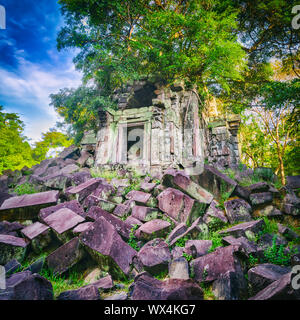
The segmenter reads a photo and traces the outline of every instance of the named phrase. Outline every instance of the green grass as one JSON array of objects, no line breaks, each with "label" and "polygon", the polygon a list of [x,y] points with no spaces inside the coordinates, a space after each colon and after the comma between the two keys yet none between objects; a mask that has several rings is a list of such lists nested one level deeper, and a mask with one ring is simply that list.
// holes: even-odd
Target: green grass
[{"label": "green grass", "polygon": [[132,247],[134,250],[139,251],[140,249],[140,248],[137,243],[138,241],[135,235],[135,230],[137,230],[139,226],[139,225],[135,224],[137,225],[134,225],[131,229],[129,236],[128,245]]},{"label": "green grass", "polygon": [[124,177],[119,176],[118,172],[117,171],[105,170],[101,170],[97,168],[93,168],[90,170],[92,178],[103,178],[109,180],[109,181],[113,179],[114,178],[121,179]]},{"label": "green grass", "polygon": [[189,238],[188,236],[181,238],[176,241],[175,246],[181,247],[185,247],[185,244],[187,240],[188,242]]},{"label": "green grass", "polygon": [[210,249],[209,248],[209,253],[215,251],[216,248],[224,246],[223,245],[222,240],[223,236],[222,236],[216,231],[212,231],[211,233],[210,231],[208,238],[204,240],[210,240],[212,241],[212,245]]},{"label": "green grass", "polygon": [[[278,228],[277,221],[273,219],[271,219],[267,217],[263,217],[265,224],[262,229],[261,232],[260,230],[256,236],[256,242],[258,241],[261,236],[268,233],[270,234],[275,233],[275,234],[278,233]],[[260,217],[259,219],[261,219]]]},{"label": "green grass", "polygon": [[163,280],[167,278],[168,276],[168,270],[162,270],[159,274],[155,275],[155,278],[162,281]]},{"label": "green grass", "polygon": [[228,169],[222,170],[222,174],[223,173],[233,180],[235,180],[235,175],[236,175],[234,171],[235,170],[233,170],[229,168]]},{"label": "green grass", "polygon": [[189,262],[193,259],[193,256],[188,254],[184,252],[182,253],[184,254],[182,254],[185,259]]},{"label": "green grass", "polygon": [[135,178],[133,179],[132,179],[129,186],[124,189],[124,193],[125,195],[129,193],[130,191],[134,190],[139,191],[140,189],[141,182],[140,179]]},{"label": "green grass", "polygon": [[226,188],[225,184],[222,179],[220,187],[220,191],[221,195],[220,194],[219,204],[215,206],[217,207],[223,210],[224,210],[224,202],[226,202],[230,196],[232,192],[226,192]]},{"label": "green grass", "polygon": [[85,285],[86,284],[83,278],[83,275],[78,273],[73,272],[67,277],[53,274],[51,271],[45,269],[41,271],[41,276],[45,277],[46,279],[50,281],[53,287],[54,294],[54,298],[57,298],[62,292],[70,290],[75,290]]},{"label": "green grass", "polygon": [[213,293],[212,288],[212,284],[207,284],[202,282],[201,284],[200,282],[200,286],[203,292],[204,300],[216,300],[216,298],[214,294]]},{"label": "green grass", "polygon": [[26,194],[32,194],[40,192],[38,191],[40,190],[36,189],[36,186],[26,182],[26,183],[20,185],[14,188],[13,192],[17,194],[18,196]]}]

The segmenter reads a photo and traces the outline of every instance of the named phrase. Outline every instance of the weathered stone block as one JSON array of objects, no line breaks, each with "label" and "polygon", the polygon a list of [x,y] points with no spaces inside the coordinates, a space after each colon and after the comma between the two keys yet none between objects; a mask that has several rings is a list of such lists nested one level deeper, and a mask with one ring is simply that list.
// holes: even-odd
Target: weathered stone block
[{"label": "weathered stone block", "polygon": [[188,263],[184,257],[178,257],[180,258],[173,259],[169,264],[169,277],[172,279],[177,279],[188,280],[189,278],[189,267]]},{"label": "weathered stone block", "polygon": [[279,217],[283,215],[283,213],[278,209],[272,205],[267,205],[266,207],[258,209],[255,211],[254,212],[254,216],[263,217],[263,216],[270,217]]},{"label": "weathered stone block", "polygon": [[255,193],[251,194],[249,198],[251,203],[253,206],[257,206],[259,205],[271,203],[273,199],[273,194],[270,192],[264,192],[260,193]]},{"label": "weathered stone block", "polygon": [[47,226],[38,222],[36,222],[32,224],[21,230],[22,234],[30,240],[31,240],[31,246],[34,252],[38,254],[51,243],[51,237],[50,228]]},{"label": "weathered stone block", "polygon": [[224,274],[229,271],[243,275],[241,264],[239,260],[236,255],[239,249],[238,246],[229,246],[227,247],[222,247],[218,248],[213,252],[200,257],[192,261],[191,264],[195,274],[195,279],[199,282],[208,282],[213,281],[220,278]]},{"label": "weathered stone block", "polygon": [[78,235],[83,232],[87,230],[93,223],[94,222],[85,222],[83,223],[82,223],[78,225],[73,229],[73,233],[74,235]]},{"label": "weathered stone block", "polygon": [[130,273],[132,260],[136,253],[136,251],[123,241],[112,224],[111,224],[103,217],[101,217],[95,221],[92,227],[91,227],[80,235],[80,239],[91,255],[98,263],[100,268],[119,278],[122,272],[127,275]]},{"label": "weathered stone block", "polygon": [[129,214],[131,210],[131,207],[129,205],[119,204],[118,204],[114,210],[113,213],[115,215],[121,217],[125,216]]},{"label": "weathered stone block", "polygon": [[208,253],[212,245],[212,241],[210,240],[188,240],[187,242],[186,240],[184,252],[192,256],[194,257],[192,258],[197,258],[204,255]]},{"label": "weathered stone block", "polygon": [[48,207],[40,210],[39,217],[40,221],[42,221],[43,222],[46,217],[60,209],[65,208],[69,209],[75,213],[85,218],[86,214],[83,209],[79,202],[76,200],[71,200],[73,201],[64,202],[59,204],[55,206]]},{"label": "weathered stone block", "polygon": [[198,176],[193,176],[192,179],[194,180],[201,186],[213,194],[214,197],[219,201],[220,201],[222,192],[225,192],[230,194],[235,190],[237,183],[213,167],[208,165],[204,165],[204,169],[203,173]]},{"label": "weathered stone block", "polygon": [[17,222],[13,222],[4,221],[0,222],[0,234],[5,234],[15,236],[17,237],[20,230],[24,228],[24,225],[21,224]]},{"label": "weathered stone block", "polygon": [[171,260],[171,256],[168,245],[161,239],[155,239],[150,241],[144,245],[138,253],[137,258],[140,265],[143,269],[151,274],[157,274],[167,269],[168,268],[168,264]]},{"label": "weathered stone block", "polygon": [[90,285],[74,290],[69,290],[61,293],[57,298],[57,300],[100,300],[100,295],[98,290],[96,286],[92,285]]},{"label": "weathered stone block", "polygon": [[27,194],[20,196],[13,197],[6,200],[4,202],[0,208],[0,219],[1,221],[5,220],[9,221],[24,220],[30,220],[36,218],[41,208],[47,207],[56,204],[58,200],[59,196],[59,191],[48,191],[34,194]]},{"label": "weathered stone block", "polygon": [[288,273],[292,270],[288,267],[284,267],[272,264],[262,264],[252,268],[248,271],[248,280],[251,287],[252,296],[253,295],[254,295],[265,288],[273,282],[280,279],[283,275]]},{"label": "weathered stone block", "polygon": [[197,218],[203,214],[206,206],[193,199],[186,195],[182,192],[173,188],[169,188],[160,193],[157,198],[159,202],[159,209],[164,212],[176,221],[186,223],[193,222]]},{"label": "weathered stone block", "polygon": [[197,200],[201,203],[209,205],[213,199],[213,198],[212,194],[207,191],[191,180],[190,177],[183,172],[173,171],[169,170],[163,177],[162,182],[163,185],[177,189],[187,194],[191,197]]},{"label": "weathered stone block", "polygon": [[131,228],[123,221],[119,218],[113,215],[98,207],[91,207],[88,213],[87,217],[95,221],[102,217],[115,227],[116,231],[125,239],[128,240],[129,238],[130,230]]},{"label": "weathered stone block", "polygon": [[247,283],[242,273],[229,271],[220,276],[218,279],[213,282],[212,290],[215,296],[219,300],[240,300],[247,295]]},{"label": "weathered stone block", "polygon": [[210,228],[214,229],[215,228],[219,228],[226,224],[228,221],[227,217],[225,215],[224,211],[217,207],[218,203],[217,202],[213,200],[210,205],[206,211],[205,215],[203,216],[203,220],[209,227]]},{"label": "weathered stone block", "polygon": [[37,274],[33,274],[29,271],[26,271],[12,274],[6,281],[6,285],[7,289],[3,290],[0,290],[0,300],[53,300],[53,290],[51,282],[41,276]]},{"label": "weathered stone block", "polygon": [[13,259],[11,260],[5,264],[4,269],[5,267],[5,272],[7,276],[13,273],[22,267],[20,263],[15,259]]},{"label": "weathered stone block", "polygon": [[77,186],[68,188],[65,193],[67,193],[65,194],[71,198],[72,198],[76,197],[79,202],[81,202],[96,189],[103,180],[98,178],[93,178]]},{"label": "weathered stone block", "polygon": [[129,216],[125,221],[126,224],[130,226],[130,228],[132,228],[136,225],[141,226],[143,223],[139,220],[131,216]]},{"label": "weathered stone block", "polygon": [[195,282],[190,279],[189,280],[175,279],[171,279],[164,281],[160,281],[152,277],[146,272],[145,272],[138,275],[135,279],[132,296],[131,299],[134,300],[203,300],[203,293],[201,288]]},{"label": "weathered stone block", "polygon": [[158,219],[154,219],[140,226],[137,230],[135,234],[138,239],[145,240],[149,240],[166,236],[170,229],[171,224],[168,222],[164,220]]},{"label": "weathered stone block", "polygon": [[259,292],[253,297],[252,297],[248,300],[299,300],[300,298],[299,290],[294,290],[291,285],[291,273],[287,273],[281,277],[277,280],[273,282],[265,288]]},{"label": "weathered stone block", "polygon": [[241,251],[247,255],[249,256],[250,254],[254,255],[256,254],[258,249],[257,245],[253,242],[249,241],[247,238],[243,237],[235,238],[232,236],[227,236],[222,239],[223,242],[228,245],[235,245],[240,247],[240,251]]},{"label": "weathered stone block", "polygon": [[176,238],[180,236],[186,232],[188,228],[185,223],[181,223],[179,224],[172,230],[168,236],[167,240],[169,243],[173,241]]},{"label": "weathered stone block", "polygon": [[157,218],[158,212],[157,210],[152,208],[141,206],[134,206],[132,209],[132,217],[133,217],[143,222],[146,222]]},{"label": "weathered stone block", "polygon": [[64,242],[69,241],[73,236],[73,235],[70,230],[80,223],[84,222],[85,220],[84,218],[78,215],[71,210],[67,208],[62,208],[48,216],[44,219],[45,223],[51,227],[59,239]]},{"label": "weathered stone block", "polygon": [[24,257],[26,252],[26,248],[28,244],[23,238],[16,237],[8,235],[0,235],[0,265],[4,265],[10,261],[10,260],[15,259],[19,260],[20,262],[22,261]]},{"label": "weathered stone block", "polygon": [[77,237],[71,240],[60,247],[50,254],[46,259],[47,264],[48,268],[52,270],[54,274],[62,274],[65,272],[82,259],[84,253],[80,245],[79,238]]},{"label": "weathered stone block", "polygon": [[245,222],[250,221],[252,220],[251,215],[252,209],[251,207],[245,200],[241,199],[233,199],[235,200],[231,200],[224,202],[225,211],[229,221],[232,224],[238,222]]},{"label": "weathered stone block", "polygon": [[265,224],[264,220],[260,219],[262,220],[254,220],[252,221],[239,224],[232,227],[224,230],[220,232],[219,233],[223,235],[231,235],[235,237],[244,237],[248,238],[251,234],[255,238],[255,234],[262,230],[262,229],[265,225]]}]

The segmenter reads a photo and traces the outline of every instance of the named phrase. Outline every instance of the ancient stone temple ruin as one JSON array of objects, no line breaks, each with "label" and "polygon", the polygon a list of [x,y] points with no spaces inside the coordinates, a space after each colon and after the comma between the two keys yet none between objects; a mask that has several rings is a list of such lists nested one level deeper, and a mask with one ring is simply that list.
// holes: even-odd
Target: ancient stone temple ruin
[{"label": "ancient stone temple ruin", "polygon": [[223,167],[233,164],[237,164],[239,160],[237,133],[239,125],[239,119],[233,116],[219,117],[213,104],[200,109],[201,102],[196,90],[186,90],[183,84],[176,84],[172,86],[165,86],[145,80],[132,83],[115,93],[114,97],[117,107],[116,109],[109,109],[100,113],[99,131],[94,139],[87,135],[81,144],[95,144],[95,165],[100,166],[123,165],[128,167],[143,168],[150,173],[170,167],[179,168],[192,168],[200,173],[205,162]]}]

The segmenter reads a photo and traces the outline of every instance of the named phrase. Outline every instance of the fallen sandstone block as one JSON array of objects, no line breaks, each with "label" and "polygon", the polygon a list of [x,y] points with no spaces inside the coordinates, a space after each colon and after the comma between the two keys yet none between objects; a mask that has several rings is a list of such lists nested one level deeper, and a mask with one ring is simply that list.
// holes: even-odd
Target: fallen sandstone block
[{"label": "fallen sandstone block", "polygon": [[84,222],[85,220],[84,218],[78,215],[71,210],[67,208],[62,208],[51,214],[44,219],[45,223],[54,231],[56,235],[60,240],[64,242],[70,240],[73,236],[73,235],[70,230],[80,223]]},{"label": "fallen sandstone block", "polygon": [[171,187],[179,190],[202,203],[209,205],[213,199],[213,195],[190,179],[190,177],[183,172],[177,171],[173,171],[169,170],[163,177],[162,182],[162,184],[166,186],[167,187]]},{"label": "fallen sandstone block", "polygon": [[16,237],[9,235],[0,235],[0,265],[4,265],[10,261],[10,260],[15,259],[21,262],[24,258],[26,252],[26,248],[28,244],[23,238]]},{"label": "fallen sandstone block", "polygon": [[7,221],[26,220],[31,220],[37,217],[40,210],[45,207],[51,206],[57,203],[59,196],[59,191],[49,191],[33,194],[27,194],[20,196],[13,197],[5,200],[0,208],[0,221],[7,220]]},{"label": "fallen sandstone block", "polygon": [[167,221],[159,219],[154,219],[142,225],[137,229],[135,234],[138,239],[148,241],[155,238],[165,237],[169,231],[170,229],[171,224]]},{"label": "fallen sandstone block", "polygon": [[237,183],[233,180],[213,167],[205,164],[203,173],[197,176],[194,176],[191,178],[201,186],[213,194],[217,201],[220,201],[222,192],[227,192],[230,196],[234,191],[237,185]]},{"label": "fallen sandstone block", "polygon": [[131,228],[123,221],[119,218],[113,215],[98,207],[93,207],[92,206],[88,212],[87,217],[95,221],[102,217],[115,227],[116,231],[125,239],[128,241]]},{"label": "fallen sandstone block", "polygon": [[248,274],[248,280],[251,287],[251,291],[253,295],[257,294],[257,293],[265,288],[273,282],[278,280],[285,274],[289,273],[292,270],[289,268],[267,263],[265,264],[261,264],[249,269]]},{"label": "fallen sandstone block", "polygon": [[49,226],[47,226],[39,222],[35,222],[21,230],[22,234],[30,240],[31,240],[31,246],[34,252],[38,254],[51,243],[51,235]]},{"label": "fallen sandstone block", "polygon": [[199,216],[203,215],[206,207],[206,204],[201,203],[191,198],[182,192],[178,190],[172,188],[168,188],[161,193],[160,193],[157,199],[159,203],[159,209],[165,213],[173,219],[179,222],[186,223],[191,223],[196,220]]},{"label": "fallen sandstone block", "polygon": [[251,214],[252,210],[251,207],[245,200],[241,199],[235,199],[233,200],[225,201],[224,204],[225,209],[228,219],[231,224],[238,222],[244,222],[251,221],[252,219]]},{"label": "fallen sandstone block", "polygon": [[12,274],[6,281],[6,290],[0,290],[0,300],[53,300],[53,288],[51,282],[46,279],[38,274],[33,274],[29,271],[26,271]]},{"label": "fallen sandstone block", "polygon": [[199,285],[192,280],[173,279],[169,279],[165,281],[161,281],[154,278],[147,272],[144,272],[138,275],[137,275],[134,282],[132,295],[131,299],[134,300],[203,300],[203,292]]},{"label": "fallen sandstone block", "polygon": [[119,278],[122,274],[129,275],[131,268],[132,259],[136,255],[136,251],[130,247],[127,243],[125,243],[117,232],[113,225],[108,222],[102,215],[101,217],[94,222],[92,227],[91,227],[80,235],[80,241],[99,265],[100,268]]},{"label": "fallen sandstone block", "polygon": [[93,178],[77,186],[68,188],[65,193],[67,196],[74,199],[75,198],[80,202],[81,202],[97,188],[103,181],[103,179],[99,178]]},{"label": "fallen sandstone block", "polygon": [[79,202],[76,200],[71,200],[73,201],[64,202],[57,205],[41,209],[38,217],[40,221],[44,222],[44,219],[51,214],[59,210],[60,209],[65,208],[69,209],[75,213],[85,218],[86,214],[83,209]]},{"label": "fallen sandstone block", "polygon": [[143,269],[151,274],[157,274],[163,271],[168,269],[168,265],[171,260],[171,255],[167,243],[161,239],[154,239],[154,240],[147,242],[140,250],[137,255],[138,264],[140,268],[140,272]]},{"label": "fallen sandstone block", "polygon": [[265,225],[265,224],[264,220],[260,219],[261,220],[255,220],[239,224],[232,227],[219,232],[222,235],[231,235],[235,237],[242,237],[251,238],[255,237],[255,234],[262,230],[262,229]]},{"label": "fallen sandstone block", "polygon": [[47,264],[49,269],[53,271],[54,274],[62,274],[72,267],[82,259],[84,253],[82,248],[78,237],[71,240],[60,247],[50,254],[46,259]]},{"label": "fallen sandstone block", "polygon": [[236,273],[239,273],[240,278],[244,278],[241,264],[239,260],[236,255],[239,250],[238,246],[231,246],[217,248],[214,252],[204,255],[192,261],[191,264],[195,274],[195,279],[199,282],[209,282],[221,278],[219,277],[229,271]]}]

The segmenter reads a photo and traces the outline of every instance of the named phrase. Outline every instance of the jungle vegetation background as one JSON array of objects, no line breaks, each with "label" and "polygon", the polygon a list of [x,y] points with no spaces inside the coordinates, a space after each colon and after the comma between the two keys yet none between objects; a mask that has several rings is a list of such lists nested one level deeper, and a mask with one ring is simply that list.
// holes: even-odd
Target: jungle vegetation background
[{"label": "jungle vegetation background", "polygon": [[193,87],[197,89],[203,108],[207,99],[214,96],[220,104],[223,113],[237,113],[241,115],[242,121],[239,136],[242,153],[242,162],[250,167],[270,167],[280,176],[283,184],[286,176],[300,174],[299,128],[300,114],[299,108],[300,94],[300,31],[292,27],[292,19],[297,18],[291,9],[297,4],[291,0],[177,0],[124,0],[58,0],[66,23],[57,36],[57,46],[60,51],[75,48],[80,50],[74,61],[75,67],[83,72],[82,84],[77,88],[63,88],[58,92],[51,95],[51,105],[64,120],[61,126],[68,125],[68,135],[64,135],[56,130],[43,134],[43,140],[31,148],[23,134],[23,125],[17,114],[7,114],[0,108],[0,173],[7,169],[20,169],[23,165],[30,166],[44,159],[50,147],[67,146],[73,142],[67,138],[73,136],[75,143],[79,142],[85,130],[96,130],[99,108],[115,107],[111,97],[114,90],[130,81],[148,77],[164,80],[167,86],[178,80],[184,80],[187,87]]}]

